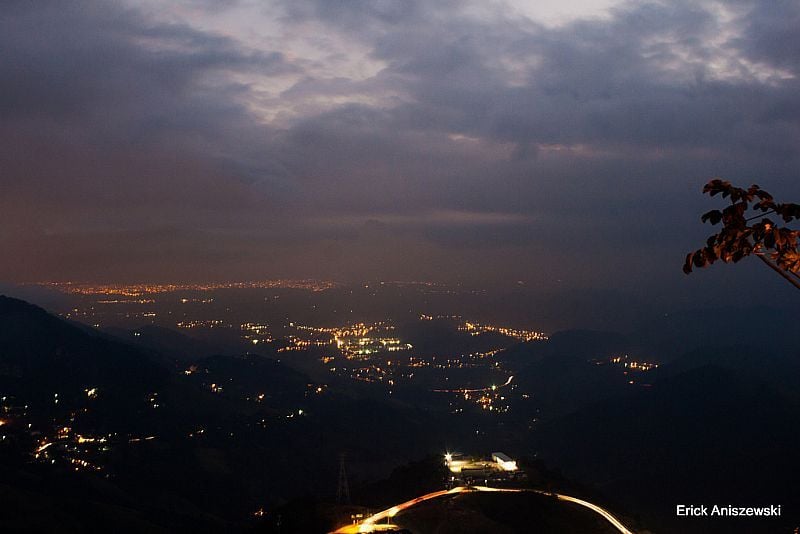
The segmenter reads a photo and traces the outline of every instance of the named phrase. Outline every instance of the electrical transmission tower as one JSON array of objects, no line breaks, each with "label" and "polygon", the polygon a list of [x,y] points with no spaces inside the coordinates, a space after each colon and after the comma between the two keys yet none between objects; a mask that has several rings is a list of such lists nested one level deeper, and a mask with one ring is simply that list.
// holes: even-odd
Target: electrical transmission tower
[{"label": "electrical transmission tower", "polygon": [[351,502],[350,495],[345,466],[345,453],[340,453],[339,458],[339,470],[337,494],[337,504],[350,504]]}]

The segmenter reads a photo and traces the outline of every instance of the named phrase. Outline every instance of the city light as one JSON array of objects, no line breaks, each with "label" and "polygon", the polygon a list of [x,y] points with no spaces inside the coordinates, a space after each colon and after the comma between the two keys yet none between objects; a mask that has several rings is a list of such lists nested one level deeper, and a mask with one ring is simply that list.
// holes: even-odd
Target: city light
[{"label": "city light", "polygon": [[95,285],[66,282],[40,282],[35,285],[57,289],[65,293],[87,295],[116,295],[128,297],[138,297],[150,294],[168,293],[180,291],[210,291],[222,289],[273,289],[278,288],[303,289],[316,292],[323,291],[336,287],[335,283],[328,281],[279,279],[262,281],[195,284],[106,284]]}]

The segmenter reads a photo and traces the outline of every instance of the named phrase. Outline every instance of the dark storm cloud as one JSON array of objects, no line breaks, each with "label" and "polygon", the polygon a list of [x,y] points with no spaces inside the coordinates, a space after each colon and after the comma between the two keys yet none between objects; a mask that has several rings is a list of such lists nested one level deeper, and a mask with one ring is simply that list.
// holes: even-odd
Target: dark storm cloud
[{"label": "dark storm cloud", "polygon": [[[511,161],[506,157],[487,158],[498,176],[487,188],[476,184],[481,179],[466,171],[427,188],[450,187],[449,195],[440,195],[438,202],[472,205],[477,201],[485,209],[506,209],[520,197],[511,196],[507,178],[527,173],[534,184],[522,184],[525,199],[535,211],[543,207],[533,194],[537,191],[562,197],[565,189],[577,194],[588,188],[597,202],[583,216],[602,218],[611,199],[621,194],[648,201],[648,189],[682,187],[704,176],[691,167],[728,169],[725,160],[734,161],[742,171],[763,170],[793,160],[798,134],[797,123],[771,111],[796,101],[797,80],[757,80],[737,67],[735,54],[753,55],[739,42],[714,41],[727,30],[710,4],[680,3],[630,5],[617,9],[610,20],[579,22],[552,29],[507,19],[475,20],[457,12],[443,14],[411,3],[401,16],[389,18],[362,10],[356,2],[337,4],[335,13],[317,3],[306,4],[305,14],[347,32],[357,19],[372,30],[356,34],[370,45],[373,56],[388,65],[377,77],[407,96],[403,104],[369,118],[370,129],[394,133],[398,125],[405,131],[465,135],[486,141],[515,144],[513,155],[525,161]],[[735,25],[752,32],[749,8],[738,10]],[[313,132],[330,120],[329,116],[310,118],[302,127]],[[761,70],[782,67],[781,57],[765,56]],[[544,162],[543,150],[560,151],[555,168]],[[686,179],[664,180],[664,167],[683,173]],[[630,184],[630,171],[641,172],[641,181],[654,180],[656,184]],[[359,154],[336,147],[341,159],[357,159]],[[604,168],[616,168],[617,175],[604,174]],[[428,176],[436,177],[437,166],[430,166]],[[354,118],[363,111],[349,110]],[[621,191],[616,185],[633,186]]]},{"label": "dark storm cloud", "polygon": [[[131,121],[135,112],[164,119],[176,116],[157,106],[173,106],[193,88],[198,77],[216,71],[231,71],[248,68],[270,73],[288,69],[280,54],[244,53],[228,39],[199,32],[185,26],[148,23],[133,10],[124,10],[111,3],[87,2],[65,4],[60,2],[23,3],[5,6],[1,20],[3,49],[9,52],[4,59],[0,81],[4,97],[0,109],[6,117],[40,115],[55,119],[76,114],[84,116],[96,110],[113,113],[115,106],[121,105]],[[218,108],[225,100],[214,102]]]},{"label": "dark storm cloud", "polygon": [[[344,145],[336,143],[356,132],[366,110],[356,108],[336,110],[336,120],[348,124],[332,128],[329,146],[338,161],[367,161],[376,153],[378,162],[401,162],[389,172],[368,165],[363,179],[335,180],[347,193],[346,199],[359,198],[352,209],[370,208],[357,193],[376,185],[391,198],[404,198],[402,184],[412,183],[411,207],[430,201],[455,209],[536,214],[536,219],[511,227],[445,227],[431,223],[424,236],[442,248],[473,249],[479,257],[494,247],[502,262],[526,264],[534,273],[557,272],[576,283],[649,283],[671,269],[671,258],[680,257],[689,236],[704,235],[695,218],[704,207],[696,192],[705,179],[718,173],[741,181],[766,180],[779,190],[798,192],[791,182],[791,169],[796,169],[797,121],[773,110],[797,103],[797,79],[778,79],[768,70],[786,67],[779,55],[757,56],[740,41],[727,42],[721,34],[731,30],[711,5],[671,3],[622,6],[608,20],[581,22],[553,28],[503,18],[475,20],[453,10],[445,14],[415,5],[398,17],[372,16],[354,3],[341,3],[336,13],[317,8],[306,15],[349,33],[357,20],[370,31],[356,33],[387,66],[376,78],[405,97],[402,104],[373,114],[363,121],[369,133]],[[308,118],[301,127],[320,135],[332,119],[330,115]],[[741,6],[732,25],[751,33],[751,6]],[[757,73],[737,64],[739,56],[762,62]],[[387,209],[379,195],[371,193],[374,208]],[[448,133],[479,140],[452,141]],[[411,169],[418,160],[425,159],[425,169]]]},{"label": "dark storm cloud", "polygon": [[[4,266],[0,275],[13,278],[201,276],[311,275],[315,276],[474,279],[563,279],[574,287],[677,284],[681,254],[706,232],[695,220],[705,205],[697,192],[704,180],[717,173],[796,197],[800,107],[798,80],[798,6],[792,2],[650,2],[621,4],[606,17],[547,27],[492,4],[453,2],[288,0],[269,4],[263,13],[286,34],[341,43],[323,59],[302,57],[303,48],[266,49],[186,23],[165,22],[122,3],[6,2],[0,10],[0,106],[3,162],[0,241],[21,260]],[[332,75],[322,67],[346,62],[360,53],[378,66],[372,76]],[[186,6],[216,16],[241,7],[238,3],[182,2]],[[280,91],[265,97],[264,80],[283,80]]]},{"label": "dark storm cloud", "polygon": [[740,40],[739,46],[751,57],[755,59],[765,60],[774,64],[787,67],[795,71],[800,63],[800,36],[797,30],[800,20],[800,5],[790,0],[776,0],[778,1],[752,5],[744,4],[745,20],[745,26],[746,30]]},{"label": "dark storm cloud", "polygon": [[64,229],[113,225],[148,225],[151,218],[206,217],[214,206],[233,209],[242,206],[243,191],[225,170],[233,165],[237,172],[248,166],[247,155],[256,149],[242,139],[261,138],[263,127],[254,136],[255,122],[238,97],[248,89],[225,80],[228,74],[247,71],[269,76],[295,70],[278,52],[246,51],[229,39],[200,32],[184,25],[162,24],[144,18],[135,11],[107,2],[60,3],[24,2],[4,6],[0,23],[0,47],[7,52],[0,66],[0,110],[5,143],[0,149],[6,170],[2,175],[4,214],[15,221],[25,221],[35,227]]},{"label": "dark storm cloud", "polygon": [[[744,81],[708,81],[705,62],[714,54],[703,45],[706,39],[720,30],[715,19],[696,7],[667,4],[622,10],[609,22],[578,23],[553,30],[532,27],[524,33],[505,35],[492,26],[488,32],[473,23],[464,32],[461,21],[434,21],[421,39],[405,39],[394,33],[380,40],[375,49],[378,56],[389,61],[391,72],[404,81],[415,98],[406,111],[412,124],[423,126],[433,112],[439,128],[497,140],[523,143],[558,144],[587,144],[619,150],[623,148],[698,146],[729,149],[732,142],[743,148],[759,126],[766,130],[774,125],[761,123],[771,103],[796,91],[796,83],[786,83],[778,87]],[[519,83],[509,83],[514,74],[498,63],[498,58],[520,63]],[[793,140],[775,134],[769,146],[789,147]],[[691,56],[682,60],[681,53]]]},{"label": "dark storm cloud", "polygon": [[[784,80],[776,86],[743,77],[732,80],[714,80],[709,74],[709,64],[718,59],[709,42],[724,30],[718,17],[695,2],[635,5],[619,8],[610,21],[580,22],[553,29],[503,20],[473,20],[457,12],[444,14],[409,3],[402,16],[387,18],[363,9],[358,2],[313,3],[309,13],[349,32],[355,20],[368,27],[382,30],[356,34],[368,38],[374,56],[388,63],[378,77],[410,94],[410,102],[393,110],[392,123],[420,129],[468,134],[498,141],[555,144],[589,143],[608,147],[687,147],[702,144],[704,148],[756,148],[761,145],[779,149],[794,146],[779,123],[767,123],[770,107],[796,93],[797,82]],[[758,36],[766,37],[776,29],[765,22],[763,32],[751,37],[752,47],[741,52],[765,62],[767,67],[784,66],[784,56],[798,57],[788,36],[782,47],[761,55]],[[759,3],[751,10],[741,10],[741,23],[750,34],[758,24],[749,17],[766,18]],[[723,46],[728,53],[744,46],[739,38]],[[775,130],[768,142],[753,143],[754,139]],[[785,20],[781,13],[771,13],[771,20]]]},{"label": "dark storm cloud", "polygon": [[237,135],[243,137],[253,121],[238,97],[248,88],[225,80],[230,74],[247,71],[269,76],[294,70],[278,52],[245,51],[230,39],[197,31],[185,25],[161,24],[145,19],[136,12],[108,2],[54,3],[21,3],[3,11],[0,35],[2,49],[8,51],[0,69],[0,90],[4,96],[0,109],[6,126],[28,137],[33,145],[45,138],[50,145],[60,136],[66,148],[72,143],[89,143],[97,149],[146,150],[201,150],[205,155],[224,154],[238,145]]},{"label": "dark storm cloud", "polygon": [[405,31],[410,29],[431,16],[445,16],[458,10],[461,3],[451,0],[441,0],[437,2],[427,2],[415,0],[349,0],[334,2],[323,0],[310,0],[300,2],[280,1],[288,20],[292,22],[299,22],[310,19],[316,19],[336,25],[346,31],[353,32],[355,37],[363,38],[377,35],[398,27]]}]

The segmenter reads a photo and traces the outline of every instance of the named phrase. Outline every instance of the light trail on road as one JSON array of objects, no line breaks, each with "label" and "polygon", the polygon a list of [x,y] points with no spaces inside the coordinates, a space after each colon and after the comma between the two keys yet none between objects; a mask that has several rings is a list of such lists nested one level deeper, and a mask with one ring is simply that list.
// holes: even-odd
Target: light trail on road
[{"label": "light trail on road", "polygon": [[443,490],[430,493],[410,500],[377,513],[367,518],[359,524],[347,525],[337,530],[332,534],[346,534],[369,533],[384,529],[390,525],[377,524],[384,519],[390,519],[400,512],[422,502],[444,496],[473,491],[486,492],[500,492],[517,493],[530,492],[552,497],[582,506],[598,514],[605,519],[622,534],[634,534],[609,512],[601,507],[587,501],[566,495],[532,489],[510,488],[495,488],[483,486],[464,487],[460,486],[449,490]]},{"label": "light trail on road", "polygon": [[473,488],[478,491],[495,492],[532,492],[542,495],[555,497],[560,500],[574,503],[587,508],[602,516],[614,526],[618,530],[623,534],[635,534],[628,529],[608,511],[594,504],[587,501],[570,496],[561,494],[532,489],[510,488],[494,488],[482,486],[477,486]]},{"label": "light trail on road", "polygon": [[397,513],[410,507],[425,501],[447,495],[457,494],[468,490],[464,487],[457,487],[450,490],[442,490],[430,493],[410,500],[377,513],[367,518],[359,524],[355,525],[348,525],[335,531],[336,534],[348,534],[373,532],[375,529],[375,524],[382,520],[394,517]]},{"label": "light trail on road", "polygon": [[607,520],[623,534],[634,534],[629,530],[618,520],[614,516],[604,509],[587,501],[582,500],[574,497],[559,494],[555,494],[558,499],[574,503],[583,506],[592,510],[604,517]]}]

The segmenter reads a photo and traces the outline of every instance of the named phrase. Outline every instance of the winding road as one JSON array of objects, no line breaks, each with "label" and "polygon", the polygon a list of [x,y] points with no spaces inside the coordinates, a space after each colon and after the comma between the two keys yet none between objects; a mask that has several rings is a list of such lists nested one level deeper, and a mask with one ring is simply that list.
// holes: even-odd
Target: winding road
[{"label": "winding road", "polygon": [[491,492],[511,492],[515,493],[526,492],[531,492],[543,495],[555,497],[559,500],[571,502],[584,507],[600,515],[618,530],[622,534],[634,534],[609,512],[601,507],[587,501],[566,495],[530,489],[495,488],[483,486],[475,486],[473,487],[457,487],[450,490],[442,490],[420,496],[377,513],[367,518],[358,524],[348,525],[336,530],[334,534],[352,534],[377,532],[389,529],[390,525],[380,524],[384,520],[389,520],[400,512],[425,501],[448,495],[472,491]]}]

